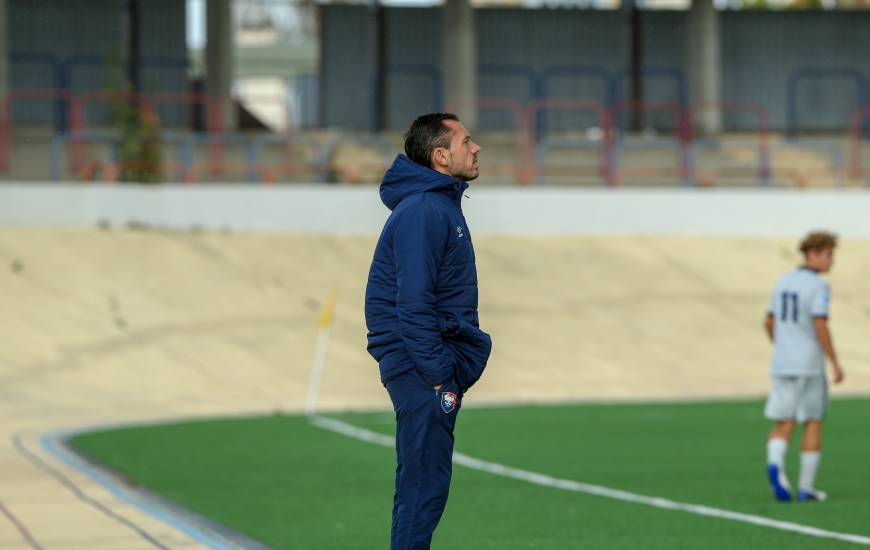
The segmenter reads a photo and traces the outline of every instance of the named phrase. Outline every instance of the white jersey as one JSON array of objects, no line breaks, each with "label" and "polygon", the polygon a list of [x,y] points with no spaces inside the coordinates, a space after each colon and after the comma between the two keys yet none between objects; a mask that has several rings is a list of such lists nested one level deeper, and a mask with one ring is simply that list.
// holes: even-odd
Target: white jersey
[{"label": "white jersey", "polygon": [[817,272],[805,267],[801,267],[780,277],[775,287],[768,306],[768,313],[774,317],[774,352],[771,364],[771,375],[776,376],[824,376],[824,355],[815,333],[813,320],[818,317],[828,318],[830,298],[830,287]]}]

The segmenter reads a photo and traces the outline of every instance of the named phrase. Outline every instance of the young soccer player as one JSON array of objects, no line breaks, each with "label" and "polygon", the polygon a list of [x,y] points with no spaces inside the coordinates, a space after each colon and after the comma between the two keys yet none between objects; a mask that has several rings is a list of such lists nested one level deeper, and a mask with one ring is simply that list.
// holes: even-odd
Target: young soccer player
[{"label": "young soccer player", "polygon": [[765,416],[775,422],[767,443],[767,472],[773,494],[778,501],[790,501],[794,497],[785,470],[785,456],[796,423],[804,424],[797,499],[804,501],[824,501],[827,495],[815,488],[815,480],[820,461],[822,424],[829,402],[825,365],[825,356],[830,361],[834,383],[841,383],[844,374],[834,349],[828,325],[830,286],[819,274],[829,272],[838,238],[831,233],[815,232],[809,234],[799,245],[804,257],[804,264],[782,276],[775,286],[764,322],[765,329],[775,348],[770,369],[772,380],[771,390],[765,408]]}]

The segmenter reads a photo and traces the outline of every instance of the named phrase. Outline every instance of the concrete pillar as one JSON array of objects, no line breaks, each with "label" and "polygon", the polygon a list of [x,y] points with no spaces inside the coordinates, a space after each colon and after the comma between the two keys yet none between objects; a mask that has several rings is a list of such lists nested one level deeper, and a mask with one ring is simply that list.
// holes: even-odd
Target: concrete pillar
[{"label": "concrete pillar", "polygon": [[695,132],[699,135],[710,136],[718,134],[722,128],[721,110],[712,108],[721,101],[721,48],[719,14],[713,4],[713,0],[693,0],[688,17],[688,57],[687,68],[690,105],[704,104],[706,108],[696,111],[694,119]]},{"label": "concrete pillar", "polygon": [[[235,122],[234,111],[230,97],[234,74],[233,25],[231,6],[231,0],[207,0],[206,11],[206,32],[205,63],[206,67],[205,84],[205,94],[211,98],[222,98],[219,114],[211,115],[218,117],[223,131],[235,131]],[[209,127],[218,122],[214,118],[206,123]]]},{"label": "concrete pillar", "polygon": [[443,74],[445,108],[454,109],[466,128],[473,129],[477,127],[477,57],[475,35],[474,11],[469,0],[445,0],[442,21],[442,38],[443,42],[441,67]]}]

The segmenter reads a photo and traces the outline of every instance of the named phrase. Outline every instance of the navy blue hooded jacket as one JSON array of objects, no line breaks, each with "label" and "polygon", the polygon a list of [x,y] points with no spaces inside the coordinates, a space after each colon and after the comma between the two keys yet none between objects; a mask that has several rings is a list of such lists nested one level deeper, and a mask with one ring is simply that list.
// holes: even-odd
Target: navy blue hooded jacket
[{"label": "navy blue hooded jacket", "polygon": [[450,382],[454,377],[462,393],[476,382],[483,372],[491,350],[491,337],[479,329],[477,276],[472,242],[461,208],[461,197],[468,184],[414,162],[399,154],[384,177],[379,191],[383,203],[392,211],[378,240],[369,274],[365,300],[365,314],[368,331],[368,351],[379,363],[382,383],[414,367],[427,383],[433,386]]}]

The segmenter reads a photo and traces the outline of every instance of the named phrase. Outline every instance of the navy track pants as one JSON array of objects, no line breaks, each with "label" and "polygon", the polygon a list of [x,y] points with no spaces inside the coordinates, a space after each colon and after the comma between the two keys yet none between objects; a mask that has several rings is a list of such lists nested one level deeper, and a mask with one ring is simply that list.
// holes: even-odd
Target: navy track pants
[{"label": "navy track pants", "polygon": [[446,505],[452,472],[453,434],[461,397],[455,381],[446,384],[437,392],[425,382],[414,368],[386,382],[386,387],[392,401],[397,420],[396,441],[397,468],[391,534],[391,550],[429,550],[432,536]]}]

